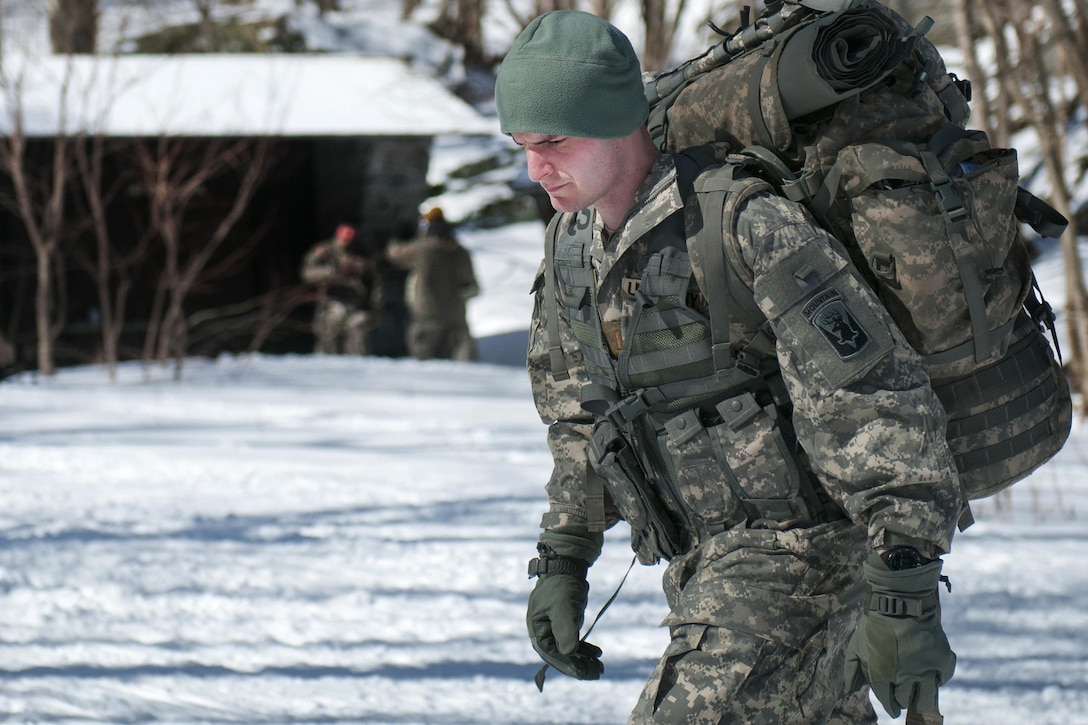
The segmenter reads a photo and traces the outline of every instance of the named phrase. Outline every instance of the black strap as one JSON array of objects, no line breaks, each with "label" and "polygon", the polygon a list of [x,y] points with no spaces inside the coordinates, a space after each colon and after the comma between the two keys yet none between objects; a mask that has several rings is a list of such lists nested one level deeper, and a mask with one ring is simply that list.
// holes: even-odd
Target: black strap
[{"label": "black strap", "polygon": [[967,232],[968,214],[960,197],[936,156],[929,150],[919,149],[919,156],[928,174],[947,232],[955,262],[959,271],[971,323],[976,363],[980,364],[990,357],[993,345],[986,310],[986,299],[979,271],[988,268],[978,257],[979,251],[972,245]]},{"label": "black strap", "polygon": [[573,575],[584,579],[587,575],[589,566],[587,562],[578,558],[559,555],[554,553],[534,558],[529,562],[527,570],[529,578],[556,575]]},{"label": "black strap", "polygon": [[565,218],[565,214],[555,214],[549,223],[545,238],[545,262],[544,285],[542,292],[545,296],[546,312],[546,326],[550,369],[553,379],[557,381],[567,380],[570,376],[561,342],[559,326],[559,305],[555,287],[555,274],[554,267],[555,253],[561,226],[561,220]]},{"label": "black strap", "polygon": [[1021,221],[1030,225],[1036,232],[1045,237],[1059,238],[1068,226],[1068,220],[1050,205],[1022,187],[1018,187],[1017,197],[1015,204],[1015,215]]},{"label": "black strap", "polygon": [[1049,331],[1051,339],[1054,345],[1055,352],[1060,365],[1063,361],[1059,340],[1055,325],[1056,317],[1051,306],[1044,296],[1036,278],[1033,273],[1032,278],[1032,288],[1025,302],[1025,308],[1039,327]]}]

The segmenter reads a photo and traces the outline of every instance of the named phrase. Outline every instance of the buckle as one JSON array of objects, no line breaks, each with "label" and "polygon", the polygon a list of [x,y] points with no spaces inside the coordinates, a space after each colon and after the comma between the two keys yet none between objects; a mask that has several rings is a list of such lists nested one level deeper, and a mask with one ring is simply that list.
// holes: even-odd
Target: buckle
[{"label": "buckle", "polygon": [[527,571],[529,579],[531,579],[547,572],[547,559],[533,558],[528,563]]},{"label": "buckle", "polygon": [[903,616],[907,614],[907,602],[900,598],[884,595],[877,595],[873,604],[873,610],[881,614],[888,616]]},{"label": "buckle", "polygon": [[925,602],[921,600],[900,597],[879,593],[874,593],[870,605],[870,610],[886,616],[895,617],[919,617],[925,612]]}]

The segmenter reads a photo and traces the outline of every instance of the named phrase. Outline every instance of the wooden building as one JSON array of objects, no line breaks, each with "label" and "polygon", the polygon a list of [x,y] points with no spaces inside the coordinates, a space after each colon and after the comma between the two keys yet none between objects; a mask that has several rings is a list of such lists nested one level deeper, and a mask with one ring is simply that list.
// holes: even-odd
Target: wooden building
[{"label": "wooden building", "polygon": [[[204,309],[227,309],[248,299],[298,287],[298,265],[310,245],[331,235],[338,223],[354,224],[361,245],[374,251],[415,230],[420,203],[428,196],[427,169],[434,136],[491,134],[497,126],[430,77],[396,59],[345,55],[269,55],[81,56],[16,59],[5,57],[0,74],[0,134],[25,136],[28,177],[44,183],[50,176],[57,138],[97,140],[108,153],[101,187],[125,174],[137,180],[133,149],[142,144],[145,159],[169,147],[177,163],[200,164],[200,159],[248,141],[266,143],[271,158],[252,200],[222,249],[224,257],[244,244],[254,248],[230,273],[194,291],[185,313],[193,315]],[[34,255],[18,210],[10,176],[0,168],[0,333],[15,345],[22,366],[33,366]],[[89,362],[95,358],[97,301],[91,276],[74,263],[91,232],[75,190],[70,190],[60,240],[63,262],[63,327],[58,343],[58,363]],[[241,170],[209,180],[186,215],[183,234],[194,240],[213,233],[222,216],[221,209],[236,197]],[[123,249],[146,230],[148,187],[135,181],[111,197],[109,230],[115,244]],[[137,277],[125,323],[130,355],[137,346],[152,301],[154,268]],[[301,307],[263,349],[272,352],[309,350],[308,308]],[[404,354],[396,278],[387,294],[389,324],[374,333],[376,354]],[[243,334],[210,336],[208,346],[193,345],[192,354],[214,354],[244,343]]]}]

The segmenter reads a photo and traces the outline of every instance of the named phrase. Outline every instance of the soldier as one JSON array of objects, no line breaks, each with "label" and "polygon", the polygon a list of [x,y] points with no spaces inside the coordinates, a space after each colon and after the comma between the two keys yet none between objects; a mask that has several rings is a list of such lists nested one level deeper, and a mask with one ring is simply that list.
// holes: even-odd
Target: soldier
[{"label": "soldier", "polygon": [[411,317],[408,335],[408,350],[418,360],[445,359],[468,361],[476,359],[475,345],[467,321],[466,302],[479,293],[470,255],[457,239],[452,226],[445,218],[441,208],[435,206],[423,216],[421,235],[411,242],[390,245],[385,255],[393,264],[409,271],[405,291],[406,301]]},{"label": "soldier", "polygon": [[355,236],[355,229],[346,223],[337,227],[333,239],[317,243],[305,256],[301,272],[302,280],[317,287],[318,299],[314,317],[315,353],[359,355],[368,355],[368,335],[379,324],[381,291],[380,279],[373,259],[355,253],[350,249]]},{"label": "soldier", "polygon": [[[639,62],[627,37],[599,17],[573,10],[539,16],[517,38],[499,70],[495,96],[502,130],[525,150],[530,178],[540,184],[561,216],[547,244],[556,244],[537,277],[527,365],[554,462],[536,558],[531,561],[527,624],[532,646],[547,664],[574,678],[597,679],[603,671],[600,649],[579,637],[587,599],[587,572],[602,550],[603,530],[622,519],[630,524],[633,547],[642,563],[669,562],[663,577],[671,638],[631,714],[630,723],[876,723],[867,684],[890,713],[937,711],[937,688],[951,677],[956,660],[940,624],[937,590],[941,567],[965,500],[945,437],[944,412],[928,384],[927,369],[834,242],[804,211],[734,167],[706,165],[693,169],[694,183],[678,181],[682,155],[660,152],[650,139]],[[703,279],[685,239],[692,188],[724,183],[739,210],[722,237],[730,280]],[[713,339],[706,314],[715,289],[766,319],[755,328],[731,313],[728,342]]]}]

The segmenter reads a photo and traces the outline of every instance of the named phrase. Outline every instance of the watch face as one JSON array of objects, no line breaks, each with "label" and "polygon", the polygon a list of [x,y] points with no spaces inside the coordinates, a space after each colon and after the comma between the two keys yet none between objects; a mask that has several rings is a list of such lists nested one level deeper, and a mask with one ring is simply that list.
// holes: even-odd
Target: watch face
[{"label": "watch face", "polygon": [[882,557],[885,563],[891,570],[895,571],[916,568],[923,565],[923,560],[919,552],[912,547],[902,546],[897,546],[884,553]]}]

